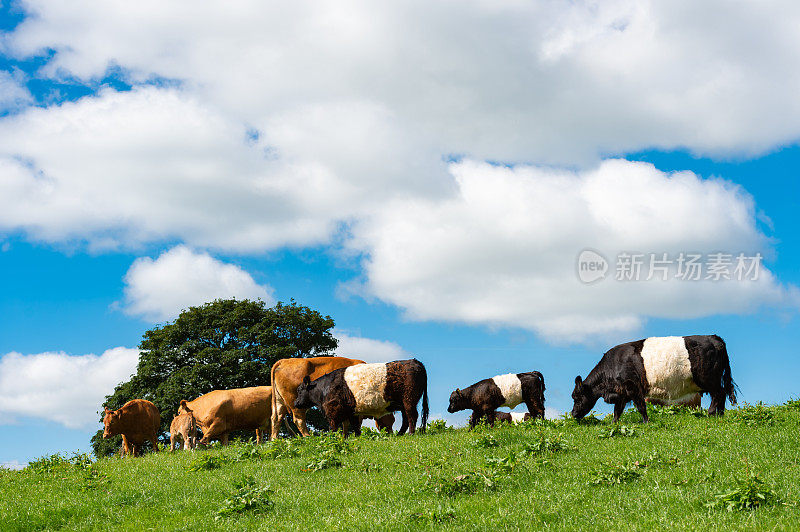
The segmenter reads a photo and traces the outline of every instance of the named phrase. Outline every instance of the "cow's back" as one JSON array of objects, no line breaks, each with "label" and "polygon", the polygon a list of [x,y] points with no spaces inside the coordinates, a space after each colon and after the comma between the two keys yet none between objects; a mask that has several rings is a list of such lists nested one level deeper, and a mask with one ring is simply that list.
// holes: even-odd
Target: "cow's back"
[{"label": "cow's back", "polygon": [[217,420],[223,420],[230,430],[235,430],[257,428],[264,425],[271,415],[271,408],[272,386],[255,387],[225,390],[215,390],[187,403],[187,407],[192,411],[199,424],[203,427],[207,427]]}]

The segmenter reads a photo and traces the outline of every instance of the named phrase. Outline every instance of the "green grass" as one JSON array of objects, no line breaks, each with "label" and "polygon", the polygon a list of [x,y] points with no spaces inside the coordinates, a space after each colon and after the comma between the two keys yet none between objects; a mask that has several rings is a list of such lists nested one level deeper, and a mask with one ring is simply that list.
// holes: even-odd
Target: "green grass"
[{"label": "green grass", "polygon": [[265,445],[239,444],[204,451],[150,454],[138,459],[104,459],[92,464],[83,456],[46,458],[21,471],[0,471],[0,530],[76,529],[81,530],[419,530],[542,530],[800,530],[800,404],[789,403],[783,406],[746,406],[718,419],[679,409],[653,409],[650,425],[642,425],[638,414],[628,410],[616,429],[609,421],[583,423],[563,420],[468,430],[441,427],[424,436],[382,437],[371,431],[359,438],[342,439],[332,434]]}]

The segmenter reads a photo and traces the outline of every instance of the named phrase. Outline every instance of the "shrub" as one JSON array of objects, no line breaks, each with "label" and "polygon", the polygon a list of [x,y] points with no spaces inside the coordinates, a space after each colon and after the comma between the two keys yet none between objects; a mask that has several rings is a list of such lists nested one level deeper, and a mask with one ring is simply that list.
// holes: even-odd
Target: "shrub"
[{"label": "shrub", "polygon": [[332,468],[337,468],[342,466],[342,462],[334,453],[322,453],[310,461],[306,466],[304,470],[314,472]]},{"label": "shrub", "polygon": [[486,459],[486,464],[495,474],[499,473],[508,474],[512,472],[517,463],[517,455],[512,451],[507,457],[491,457]]},{"label": "shrub", "polygon": [[59,470],[75,468],[79,470],[85,470],[91,467],[93,462],[90,456],[85,453],[76,452],[72,452],[72,456],[68,456],[58,453],[47,456],[43,456],[39,458],[29,462],[27,468],[33,471],[50,473]]},{"label": "shrub", "polygon": [[733,488],[719,493],[709,502],[705,506],[712,509],[723,509],[729,511],[740,510],[750,510],[765,506],[777,504],[781,502],[781,500],[774,490],[755,474],[751,473],[746,480],[735,479]]},{"label": "shrub", "polygon": [[641,466],[637,464],[627,465],[622,464],[616,465],[605,465],[599,470],[595,472],[594,477],[588,482],[593,485],[617,485],[631,482],[639,478],[643,474],[640,470]]},{"label": "shrub", "polygon": [[734,420],[751,426],[758,425],[772,425],[774,422],[774,409],[764,405],[761,401],[755,405],[745,403],[740,407],[730,412]]},{"label": "shrub", "polygon": [[238,481],[234,486],[236,490],[230,497],[224,500],[221,506],[215,513],[215,521],[228,516],[245,512],[263,513],[274,509],[274,503],[269,499],[269,495],[274,492],[267,487],[258,485],[253,476],[247,476]]},{"label": "shrub", "polygon": [[480,437],[474,441],[474,445],[478,447],[489,448],[494,447],[498,447],[500,444],[495,437],[491,434],[485,434]]},{"label": "shrub", "polygon": [[450,478],[429,479],[426,487],[438,495],[447,496],[451,497],[460,494],[472,494],[481,489],[487,490],[487,491],[496,489],[496,483],[492,477],[480,472],[473,472]]},{"label": "shrub", "polygon": [[445,420],[441,419],[436,419],[429,422],[426,430],[426,434],[437,434],[451,431],[456,430],[452,427],[448,426]]},{"label": "shrub", "polygon": [[546,437],[541,433],[535,441],[524,443],[521,452],[522,455],[533,455],[548,452],[559,452],[568,450],[569,446],[566,440],[560,435],[556,435],[552,438]]},{"label": "shrub", "polygon": [[219,469],[227,460],[222,457],[209,454],[205,454],[192,460],[189,466],[189,471],[198,471]]},{"label": "shrub", "polygon": [[600,431],[599,438],[627,437],[631,437],[636,436],[636,432],[634,428],[629,426],[623,425],[613,425],[609,430],[603,429]]}]

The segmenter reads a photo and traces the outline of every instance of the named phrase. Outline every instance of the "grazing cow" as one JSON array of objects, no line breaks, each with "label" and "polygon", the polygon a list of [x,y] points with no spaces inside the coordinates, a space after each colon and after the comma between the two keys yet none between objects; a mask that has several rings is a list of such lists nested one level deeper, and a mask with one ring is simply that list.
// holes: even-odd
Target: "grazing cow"
[{"label": "grazing cow", "polygon": [[120,409],[113,411],[105,407],[104,426],[103,438],[109,438],[118,434],[122,435],[123,444],[121,454],[133,456],[141,453],[143,443],[147,440],[152,441],[154,453],[158,451],[158,444],[157,437],[159,430],[161,419],[158,409],[152,402],[141,399],[134,399],[124,404]]},{"label": "grazing cow", "polygon": [[262,386],[227,390],[215,390],[199,397],[192,401],[181,400],[178,413],[192,413],[203,433],[200,444],[207,445],[213,439],[219,439],[222,445],[228,445],[229,432],[239,430],[255,430],[257,443],[261,443],[262,435],[269,430],[271,421],[272,393],[272,386]]},{"label": "grazing cow", "polygon": [[584,417],[594,406],[601,396],[608,404],[614,404],[614,422],[618,421],[628,402],[633,401],[644,422],[648,421],[645,399],[649,398],[662,403],[673,404],[696,400],[698,394],[709,393],[711,397],[710,414],[723,415],[726,394],[732,404],[736,404],[735,389],[725,343],[719,336],[712,335],[677,337],[654,337],[619,345],[609,350],[584,381],[579,375],[575,380],[575,388],[572,394],[574,405],[571,415],[578,419]]},{"label": "grazing cow", "polygon": [[448,412],[452,413],[470,408],[473,412],[470,419],[470,427],[474,427],[485,415],[489,424],[493,425],[497,408],[504,407],[514,408],[519,404],[524,402],[534,417],[544,417],[544,398],[545,384],[542,374],[537,371],[516,374],[505,374],[482,380],[462,390],[457,389],[451,394]]},{"label": "grazing cow", "polygon": [[[278,436],[280,422],[291,411],[294,422],[304,437],[310,434],[306,425],[306,409],[298,408],[294,406],[297,397],[295,392],[306,376],[312,381],[335,370],[358,364],[365,364],[362,360],[340,357],[328,357],[292,358],[278,360],[271,368],[271,382],[274,391],[272,403],[272,427],[270,439],[275,440]],[[378,428],[388,428],[389,432],[394,421],[394,417],[379,421],[375,420]]]},{"label": "grazing cow", "polygon": [[407,430],[414,434],[417,422],[417,404],[422,397],[422,411],[421,430],[426,427],[428,414],[427,377],[424,365],[415,359],[385,363],[359,364],[335,370],[313,381],[307,375],[297,390],[297,398],[294,404],[296,408],[306,409],[316,405],[321,408],[333,431],[341,426],[346,437],[351,427],[357,435],[361,432],[359,416],[383,417],[392,412],[400,410],[402,415],[402,423],[397,435],[403,435]]},{"label": "grazing cow", "polygon": [[196,444],[197,424],[193,414],[189,412],[184,412],[174,417],[170,426],[170,453],[176,449],[176,444],[180,444],[182,449],[187,449],[191,450],[195,448]]}]

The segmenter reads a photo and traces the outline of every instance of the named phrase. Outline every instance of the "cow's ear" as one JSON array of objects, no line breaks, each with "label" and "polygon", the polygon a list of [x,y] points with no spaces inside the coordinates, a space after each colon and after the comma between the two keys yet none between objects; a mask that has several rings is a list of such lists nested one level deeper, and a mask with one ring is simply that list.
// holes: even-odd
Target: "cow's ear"
[{"label": "cow's ear", "polygon": [[576,376],[575,381],[576,386],[580,387],[582,384],[582,380],[580,376]]},{"label": "cow's ear", "polygon": [[306,375],[303,380],[303,384],[307,385],[310,384],[311,381],[309,376],[307,375]]}]

